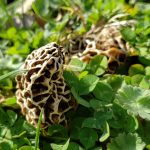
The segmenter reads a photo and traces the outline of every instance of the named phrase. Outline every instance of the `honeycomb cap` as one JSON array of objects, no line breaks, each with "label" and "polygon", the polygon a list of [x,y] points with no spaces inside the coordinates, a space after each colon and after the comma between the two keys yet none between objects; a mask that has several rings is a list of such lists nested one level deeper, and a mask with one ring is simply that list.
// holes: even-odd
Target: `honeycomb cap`
[{"label": "honeycomb cap", "polygon": [[[108,68],[107,72],[112,73],[114,73],[119,66],[125,62],[128,55],[133,49],[129,44],[129,43],[124,40],[120,32],[120,31],[122,28],[123,27],[129,27],[129,26],[133,28],[133,26],[135,23],[136,22],[132,20],[128,20],[118,21],[112,22],[112,19],[110,19],[109,22],[102,26],[96,26],[92,28],[85,34],[83,39],[81,40],[80,41],[81,44],[84,44],[84,46],[81,51],[79,47],[78,53],[77,53],[71,57],[77,57],[81,59],[83,61],[88,63],[95,55],[105,55],[108,59]],[[74,45],[77,44],[76,42]]]},{"label": "honeycomb cap", "polygon": [[66,124],[67,120],[65,115],[68,111],[74,107],[75,102],[72,97],[71,93],[68,87],[64,81],[63,74],[63,66],[64,62],[65,52],[62,46],[60,46],[53,42],[33,51],[32,53],[28,55],[24,63],[23,68],[27,70],[27,72],[22,73],[16,76],[17,88],[16,95],[17,99],[17,103],[20,105],[23,115],[25,115],[27,121],[31,124],[36,127],[40,113],[43,108],[44,111],[41,126],[43,128],[48,126],[52,124]]}]

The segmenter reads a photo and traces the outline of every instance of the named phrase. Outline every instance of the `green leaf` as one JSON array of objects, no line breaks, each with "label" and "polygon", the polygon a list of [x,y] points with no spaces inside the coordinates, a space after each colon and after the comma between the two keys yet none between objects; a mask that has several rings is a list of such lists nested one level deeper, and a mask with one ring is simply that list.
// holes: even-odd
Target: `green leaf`
[{"label": "green leaf", "polygon": [[15,37],[17,31],[16,28],[12,27],[8,29],[7,32],[7,38],[11,39],[9,40],[14,39],[12,40],[16,39],[16,35]]},{"label": "green leaf", "polygon": [[87,118],[83,121],[82,126],[83,127],[93,128],[97,129],[101,129],[103,122],[100,120],[96,118],[94,118],[90,117],[92,118]]},{"label": "green leaf", "polygon": [[[10,130],[11,128],[11,132],[14,138],[18,138],[22,136],[27,133],[33,136],[34,138],[35,136],[35,128],[32,127],[32,131],[29,131],[29,129],[25,128],[24,125],[26,122],[22,117],[23,116],[18,116],[18,119],[16,120],[14,125],[12,126],[11,126]],[[17,129],[16,127],[17,125]]]},{"label": "green leaf", "polygon": [[144,76],[144,77],[141,81],[139,85],[141,88],[145,89],[149,89],[150,87],[150,76]]},{"label": "green leaf", "polygon": [[[4,144],[6,140],[4,139],[10,139],[11,142],[12,140],[12,144],[13,148],[11,148],[11,149],[15,148],[13,149],[18,149],[20,147],[24,145],[31,145],[30,140],[26,137],[24,136],[29,136],[33,138],[34,138],[35,134],[31,134],[33,133],[34,129],[32,129],[32,132],[28,132],[24,127],[23,124],[25,121],[21,118],[23,117],[17,116],[17,114],[11,110],[7,109],[9,110],[3,111],[1,108],[0,113],[0,139],[2,136],[2,140],[1,139],[0,142],[2,141],[3,144],[1,145],[5,146],[3,145],[7,145],[9,144]],[[5,148],[1,148],[3,149]],[[9,149],[8,147],[7,149]]]},{"label": "green leaf", "polygon": [[13,148],[13,141],[5,139],[0,138],[0,149],[3,150],[12,150]]},{"label": "green leaf", "polygon": [[91,92],[93,91],[99,80],[99,78],[98,77],[94,75],[88,75],[90,74],[87,75],[80,79],[78,88],[79,90],[79,95],[86,95]]},{"label": "green leaf", "polygon": [[115,91],[116,92],[122,85],[124,80],[123,76],[119,75],[111,75],[108,79],[107,81],[111,86],[114,92]]},{"label": "green leaf", "polygon": [[144,77],[144,75],[138,74],[134,75],[131,77],[131,84],[135,86],[139,86],[140,83]]},{"label": "green leaf", "polygon": [[[124,76],[125,81],[124,84],[128,84],[131,85],[132,84],[131,79],[133,77],[128,76]],[[123,86],[123,85],[122,84],[122,86]],[[121,87],[120,86],[120,88],[121,88]]]},{"label": "green leaf", "polygon": [[73,72],[65,70],[63,74],[64,77],[66,82],[68,83],[70,87],[74,87],[76,90],[77,91],[78,91],[79,83],[79,79],[78,78]]},{"label": "green leaf", "polygon": [[139,122],[139,126],[137,132],[138,134],[146,144],[149,144],[150,142],[150,132],[147,131],[150,131],[150,121],[144,121],[144,125],[143,126],[143,122]]},{"label": "green leaf", "polygon": [[91,128],[99,129],[103,130],[103,127],[107,126],[106,125],[106,121],[112,118],[112,112],[111,111],[107,111],[103,112],[99,111],[94,113],[94,117],[89,117],[85,119],[84,120],[82,124],[82,127],[86,127]]},{"label": "green leaf", "polygon": [[[27,145],[31,146],[31,143],[29,139],[25,137],[21,137],[19,138],[13,139],[13,143],[14,147],[18,148],[22,146]],[[38,150],[39,150],[39,149],[38,148]]]},{"label": "green leaf", "polygon": [[107,105],[107,102],[98,100],[96,99],[91,99],[89,103],[90,103],[90,105],[93,109],[98,111],[99,110],[103,108],[103,107]]},{"label": "green leaf", "polygon": [[10,129],[6,129],[5,136],[4,138],[9,139],[13,138],[12,137],[12,134]]},{"label": "green leaf", "polygon": [[52,143],[51,146],[52,150],[62,150],[63,145],[60,145]]},{"label": "green leaf", "polygon": [[140,64],[136,64],[132,65],[129,69],[129,76],[132,76],[138,74],[145,74],[145,72],[144,67]]},{"label": "green leaf", "polygon": [[85,63],[78,58],[72,58],[70,62],[67,67],[67,68],[72,70],[73,71],[83,71],[85,69],[86,65],[86,63]]},{"label": "green leaf", "polygon": [[9,122],[8,115],[0,106],[0,125],[3,126],[7,126],[5,127],[9,126]]},{"label": "green leaf", "polygon": [[48,19],[49,11],[50,2],[47,0],[41,1],[43,0],[36,0],[32,5],[32,7],[36,14],[37,14],[43,18],[46,19]]},{"label": "green leaf", "polygon": [[35,136],[36,132],[35,127],[34,127],[30,124],[25,121],[23,121],[22,124],[23,129],[25,130],[31,135]]},{"label": "green leaf", "polygon": [[80,141],[86,149],[90,148],[94,146],[96,141],[97,141],[98,137],[97,133],[95,133],[97,132],[90,128],[83,128],[80,130],[79,137]]},{"label": "green leaf", "polygon": [[68,139],[66,143],[63,145],[62,150],[67,150],[69,145],[70,139]]},{"label": "green leaf", "polygon": [[15,41],[15,42],[14,46],[8,48],[7,50],[7,54],[10,55],[18,54],[21,55],[25,55],[29,54],[30,50],[29,52],[29,43],[27,43],[23,44],[18,41]]},{"label": "green leaf", "polygon": [[32,44],[33,48],[37,49],[39,47],[40,43],[43,39],[44,38],[43,35],[43,31],[40,32],[39,30],[36,34],[36,35],[33,39],[33,40]]},{"label": "green leaf", "polygon": [[137,41],[136,40],[136,36],[135,32],[128,27],[124,28],[121,30],[121,33],[123,37],[126,41],[133,42]]},{"label": "green leaf", "polygon": [[2,78],[5,76],[5,77],[7,76],[3,75],[1,76],[0,77],[0,87],[6,90],[12,90],[13,88],[13,84],[12,80],[11,80],[7,78],[8,79],[4,78],[6,79]]},{"label": "green leaf", "polygon": [[45,150],[51,150],[51,147],[49,141],[44,140],[43,142],[42,140],[42,147],[41,145],[40,150],[42,149]]},{"label": "green leaf", "polygon": [[16,97],[9,97],[11,98],[7,98],[4,102],[3,105],[6,106],[12,106],[16,104]]},{"label": "green leaf", "polygon": [[9,119],[8,118],[10,125],[9,123],[10,126],[14,125],[14,124],[17,119],[17,114],[14,112],[10,110],[7,110],[7,112]]},{"label": "green leaf", "polygon": [[84,99],[81,97],[79,95],[75,90],[74,88],[71,88],[71,91],[74,97],[78,103],[88,108],[90,107],[90,106],[89,102]]},{"label": "green leaf", "polygon": [[51,146],[53,150],[67,150],[69,145],[70,139],[68,139],[66,143],[64,145],[60,145],[52,143]]},{"label": "green leaf", "polygon": [[87,70],[92,74],[94,74],[98,76],[103,74],[106,70],[108,65],[107,63],[107,59],[106,56],[100,55],[96,55],[98,56],[94,56],[91,60],[87,66]]},{"label": "green leaf", "polygon": [[54,125],[56,124],[52,125],[48,128],[48,135],[51,136],[52,136],[52,135],[57,133],[60,137],[61,134],[63,137],[68,137],[67,129],[63,126],[58,124],[59,125]]},{"label": "green leaf", "polygon": [[110,131],[109,124],[106,122],[103,126],[103,131],[102,129],[103,133],[99,140],[101,142],[105,142],[103,141],[107,140],[110,135]]},{"label": "green leaf", "polygon": [[150,66],[147,66],[145,69],[145,73],[146,75],[150,75]]},{"label": "green leaf", "polygon": [[130,113],[135,115],[139,115],[141,118],[150,120],[150,90],[145,90],[141,88],[137,87],[134,87],[130,85],[125,85],[123,86],[122,86],[118,92],[117,96],[116,94],[116,99],[118,104],[125,109]]},{"label": "green leaf", "polygon": [[149,150],[150,150],[150,144],[145,147]]},{"label": "green leaf", "polygon": [[72,142],[70,142],[67,150],[84,150],[79,144]]},{"label": "green leaf", "polygon": [[84,118],[80,117],[76,117],[78,118],[73,119],[71,123],[72,128],[71,133],[71,138],[74,139],[79,139],[79,135],[80,131]]},{"label": "green leaf", "polygon": [[110,109],[105,109],[102,111],[103,110],[95,112],[94,114],[94,118],[97,118],[95,119],[100,120],[103,125],[106,121],[107,121],[111,119],[112,119],[113,113],[111,109],[109,110]]},{"label": "green leaf", "polygon": [[118,137],[115,138],[110,141],[112,142],[108,144],[108,146],[107,150],[143,150],[145,146],[145,144],[137,134],[128,133],[130,134],[121,133],[123,134],[119,134]]},{"label": "green leaf", "polygon": [[128,114],[127,112],[128,111],[124,109],[120,106],[114,103],[112,108],[113,112],[113,117],[109,122],[110,127],[114,128],[115,129],[120,129],[127,132],[135,132],[133,131],[137,130],[138,126],[138,122],[136,118],[135,117]]},{"label": "green leaf", "polygon": [[84,76],[88,75],[88,71],[84,71],[79,74],[79,79],[83,78]]},{"label": "green leaf", "polygon": [[94,90],[93,91],[94,96],[98,99],[106,102],[111,102],[113,100],[114,96],[113,90],[112,89],[110,85],[104,82],[98,82]]},{"label": "green leaf", "polygon": [[145,54],[147,55],[141,56],[139,57],[139,61],[143,64],[149,66],[150,66],[150,54]]},{"label": "green leaf", "polygon": [[4,137],[5,136],[8,129],[7,127],[0,126],[0,137]]}]

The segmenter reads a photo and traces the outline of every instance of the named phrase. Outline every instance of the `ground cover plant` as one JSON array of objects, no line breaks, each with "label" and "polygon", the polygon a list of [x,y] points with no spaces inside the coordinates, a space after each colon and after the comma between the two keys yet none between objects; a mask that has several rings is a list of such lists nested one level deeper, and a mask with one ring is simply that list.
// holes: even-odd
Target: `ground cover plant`
[{"label": "ground cover plant", "polygon": [[[150,38],[150,5],[149,1],[143,0],[131,0],[127,1],[123,0],[79,0],[75,1],[67,0],[40,0],[30,1],[14,0],[10,1],[4,0],[0,0],[0,150],[86,150],[150,150]],[[40,87],[44,80],[49,82],[50,93],[43,96],[51,98],[42,105],[39,104],[44,98],[40,95],[36,100],[36,105],[33,96],[48,91]],[[35,67],[44,68],[49,68],[48,72],[42,72],[32,69]],[[62,103],[57,101],[62,96],[66,97],[66,101]],[[31,86],[31,93],[26,93],[26,87]],[[57,114],[52,115],[55,111],[58,105],[59,105]],[[54,63],[54,68],[48,65]],[[51,73],[54,75],[52,79],[50,77]],[[43,49],[38,49],[46,44]],[[42,59],[40,57],[47,53]],[[41,80],[34,80],[35,77]],[[29,109],[26,105],[30,105]]]}]

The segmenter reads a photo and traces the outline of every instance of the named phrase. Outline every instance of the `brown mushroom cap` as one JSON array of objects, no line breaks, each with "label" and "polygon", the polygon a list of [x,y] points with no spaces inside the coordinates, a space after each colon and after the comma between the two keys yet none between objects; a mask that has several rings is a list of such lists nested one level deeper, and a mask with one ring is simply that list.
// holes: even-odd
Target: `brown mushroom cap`
[{"label": "brown mushroom cap", "polygon": [[116,68],[121,64],[125,62],[127,56],[130,51],[133,50],[129,45],[123,38],[120,32],[121,28],[125,26],[133,26],[134,22],[129,20],[130,21],[120,21],[113,23],[109,23],[103,26],[99,26],[91,29],[88,33],[85,34],[82,42],[80,41],[82,43],[84,43],[85,47],[81,52],[80,48],[77,49],[79,49],[78,53],[73,56],[74,57],[78,57],[85,62],[87,62],[87,63],[96,55],[105,55],[108,59],[108,69],[107,71],[111,73],[115,72]]},{"label": "brown mushroom cap", "polygon": [[44,114],[42,120],[42,127],[46,127],[49,125],[57,123],[57,124],[62,123],[62,124],[67,122],[65,115],[71,108],[73,108],[74,101],[72,98],[70,91],[64,81],[63,74],[64,55],[65,55],[63,47],[60,46],[53,42],[33,51],[32,53],[28,55],[23,66],[23,69],[27,69],[27,72],[20,74],[16,76],[17,86],[17,93],[16,91],[17,102],[20,106],[23,114],[25,115],[28,122],[36,127],[41,109],[43,108],[44,112]]}]

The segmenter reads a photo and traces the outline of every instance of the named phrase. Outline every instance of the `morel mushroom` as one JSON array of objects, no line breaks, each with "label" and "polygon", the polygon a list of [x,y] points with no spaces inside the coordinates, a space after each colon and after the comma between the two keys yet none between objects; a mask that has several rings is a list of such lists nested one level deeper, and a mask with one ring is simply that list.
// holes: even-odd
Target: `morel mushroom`
[{"label": "morel mushroom", "polygon": [[63,74],[63,69],[64,59],[65,53],[63,47],[60,46],[53,42],[33,51],[32,53],[28,55],[23,66],[23,69],[27,69],[27,72],[17,75],[16,79],[17,83],[17,93],[16,91],[17,102],[20,106],[23,114],[25,115],[28,122],[36,127],[41,109],[43,108],[44,112],[41,125],[43,128],[49,126],[47,125],[56,124],[66,124],[67,120],[65,116],[68,111],[74,107],[75,102],[72,98],[72,97],[71,93],[66,84],[64,81]]},{"label": "morel mushroom", "polygon": [[86,45],[83,51],[81,52],[72,57],[78,57],[85,62],[87,62],[87,63],[96,55],[103,55],[107,56],[108,60],[108,72],[112,73],[115,72],[116,68],[125,62],[127,56],[129,52],[134,50],[129,46],[129,43],[124,40],[120,32],[121,28],[124,26],[133,26],[134,23],[136,23],[132,20],[128,20],[130,21],[125,21],[109,22],[109,23],[105,25],[92,28],[89,32],[84,35],[83,41],[84,45]]}]

